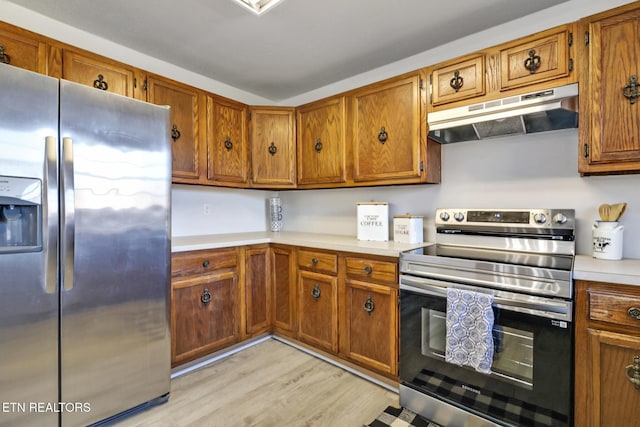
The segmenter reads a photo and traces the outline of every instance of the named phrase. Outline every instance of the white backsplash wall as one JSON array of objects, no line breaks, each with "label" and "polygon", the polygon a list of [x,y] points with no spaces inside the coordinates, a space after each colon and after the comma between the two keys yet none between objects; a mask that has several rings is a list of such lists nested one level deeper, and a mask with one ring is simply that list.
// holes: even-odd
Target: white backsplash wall
[{"label": "white backsplash wall", "polygon": [[[256,190],[198,186],[178,185],[173,184],[172,189],[172,236],[219,234],[258,231],[265,231],[267,227],[267,201],[271,193],[266,191]],[[208,208],[208,215],[204,213],[206,204]]]},{"label": "white backsplash wall", "polygon": [[628,258],[640,258],[640,175],[630,175],[591,177],[580,177],[577,171],[577,129],[442,145],[442,177],[440,185],[415,185],[328,190],[300,190],[279,192],[283,202],[285,231],[307,231],[356,236],[356,203],[371,200],[390,202],[390,223],[393,216],[407,213],[424,216],[425,240],[433,241],[435,232],[433,221],[434,210],[438,207],[487,208],[564,208],[576,210],[577,250],[578,254],[591,255],[591,230],[594,220],[598,219],[597,207],[602,203],[628,202],[628,208],[621,222],[625,226],[623,257]]}]

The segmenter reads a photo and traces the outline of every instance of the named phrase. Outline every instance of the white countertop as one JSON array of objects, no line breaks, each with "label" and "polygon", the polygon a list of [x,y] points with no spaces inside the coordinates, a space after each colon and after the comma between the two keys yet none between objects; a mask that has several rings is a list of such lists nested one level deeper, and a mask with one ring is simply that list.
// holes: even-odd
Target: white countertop
[{"label": "white countertop", "polygon": [[249,245],[264,243],[274,243],[298,246],[303,246],[329,250],[360,253],[374,255],[397,257],[403,251],[427,245],[429,243],[420,243],[410,244],[391,241],[384,242],[372,241],[359,241],[353,236],[308,233],[286,232],[256,232],[229,234],[193,236],[177,236],[172,238],[172,252],[177,252]]},{"label": "white countertop", "polygon": [[573,278],[577,280],[587,280],[632,285],[640,286],[640,259],[608,260],[598,259],[585,255],[577,255],[574,261],[574,267]]},{"label": "white countertop", "polygon": [[[268,243],[276,243],[297,246],[303,246],[321,249],[396,257],[403,251],[427,245],[428,243],[407,244],[394,242],[359,241],[353,236],[294,232],[256,232],[212,235],[190,236],[177,236],[172,238],[172,252],[179,252]],[[577,255],[575,259],[573,277],[577,280],[588,280],[640,286],[640,259],[606,260],[598,259],[585,255]]]}]

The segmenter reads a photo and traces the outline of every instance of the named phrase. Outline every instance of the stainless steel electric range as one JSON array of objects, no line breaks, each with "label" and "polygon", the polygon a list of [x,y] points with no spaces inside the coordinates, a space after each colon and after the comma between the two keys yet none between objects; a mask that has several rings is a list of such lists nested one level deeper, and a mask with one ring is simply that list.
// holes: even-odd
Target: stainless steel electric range
[{"label": "stainless steel electric range", "polygon": [[[571,426],[573,417],[573,296],[572,271],[575,252],[575,215],[572,209],[437,209],[435,218],[436,234],[435,244],[400,254],[400,404],[438,423],[450,427],[475,426]],[[488,311],[493,312],[493,322],[489,327],[493,350],[490,373],[483,373],[472,367],[448,362],[445,356],[448,339],[447,306],[451,288],[492,296]]]}]

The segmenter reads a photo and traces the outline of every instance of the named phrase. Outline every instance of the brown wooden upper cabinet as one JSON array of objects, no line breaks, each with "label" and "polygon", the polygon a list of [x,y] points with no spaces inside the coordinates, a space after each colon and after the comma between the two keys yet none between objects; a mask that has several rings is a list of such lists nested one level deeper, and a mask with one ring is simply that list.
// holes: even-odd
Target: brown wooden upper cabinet
[{"label": "brown wooden upper cabinet", "polygon": [[172,143],[172,167],[173,183],[197,183],[200,176],[200,124],[199,115],[202,92],[189,86],[151,74],[148,78],[149,102],[159,105],[169,105],[171,109],[170,136]]},{"label": "brown wooden upper cabinet", "polygon": [[583,174],[640,173],[640,103],[638,97],[640,86],[638,79],[640,75],[640,2],[634,3],[580,20],[582,58],[580,74],[579,157],[579,172]]},{"label": "brown wooden upper cabinet", "polygon": [[284,107],[250,107],[251,122],[250,126],[251,178],[252,186],[258,188],[294,188],[296,183],[295,172],[296,165],[295,158],[295,129],[294,108]]},{"label": "brown wooden upper cabinet", "polygon": [[573,35],[568,26],[564,26],[549,31],[545,31],[523,41],[505,45],[500,51],[500,71],[501,91],[529,85],[570,75],[574,68],[573,61],[569,54],[569,50]]},{"label": "brown wooden upper cabinet", "polygon": [[484,72],[485,54],[475,54],[471,56],[462,58],[457,62],[440,67],[433,70],[431,79],[432,89],[432,104],[435,106],[480,96],[485,94],[485,74]]},{"label": "brown wooden upper cabinet", "polygon": [[248,185],[249,161],[248,130],[247,123],[248,107],[244,104],[214,96],[207,95],[206,119],[207,123],[207,177],[209,181],[214,181],[216,185],[227,186],[238,186],[243,187]]},{"label": "brown wooden upper cabinet", "polygon": [[391,79],[356,90],[351,96],[353,123],[353,151],[354,161],[353,180],[362,183],[401,183],[420,182],[424,164],[421,157],[421,136],[427,133],[422,131],[424,119],[422,100],[421,76],[419,72],[415,72]]},{"label": "brown wooden upper cabinet", "polygon": [[0,27],[0,62],[43,74],[47,74],[47,58],[49,46],[44,38],[40,37],[36,34],[30,32],[4,23]]},{"label": "brown wooden upper cabinet", "polygon": [[344,96],[337,96],[302,106],[297,108],[297,181],[299,186],[312,185],[321,186],[322,184],[334,186],[346,182],[346,105]]},{"label": "brown wooden upper cabinet", "polygon": [[146,100],[146,89],[144,79],[138,83],[135,68],[88,52],[65,47],[62,50],[62,78],[93,87],[97,89],[106,91],[137,99]]}]

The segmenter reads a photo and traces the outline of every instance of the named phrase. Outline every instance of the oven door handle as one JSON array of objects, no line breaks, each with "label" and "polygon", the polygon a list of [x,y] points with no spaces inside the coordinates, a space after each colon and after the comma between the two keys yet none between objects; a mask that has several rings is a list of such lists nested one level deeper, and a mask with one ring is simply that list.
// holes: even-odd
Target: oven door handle
[{"label": "oven door handle", "polygon": [[447,298],[447,288],[453,288],[473,291],[493,295],[494,307],[506,310],[519,312],[554,319],[563,320],[568,322],[572,321],[572,302],[568,301],[551,299],[540,297],[464,285],[436,280],[421,278],[413,276],[400,275],[400,290],[403,290],[419,294]]}]

